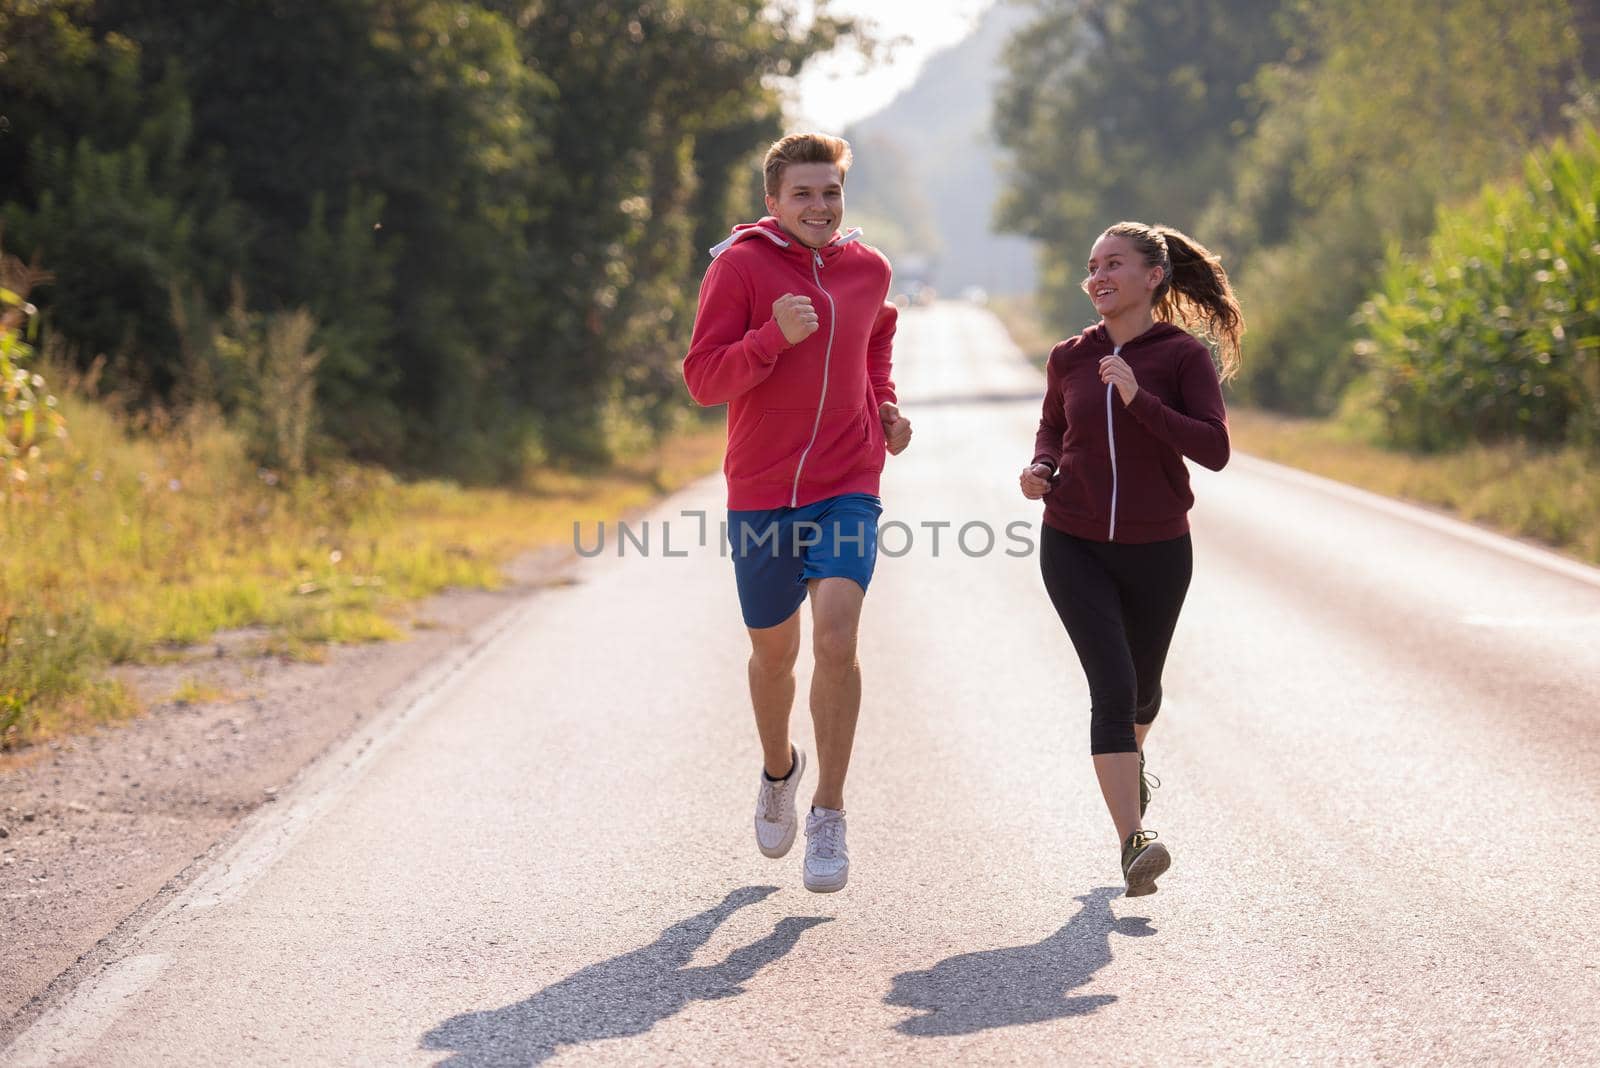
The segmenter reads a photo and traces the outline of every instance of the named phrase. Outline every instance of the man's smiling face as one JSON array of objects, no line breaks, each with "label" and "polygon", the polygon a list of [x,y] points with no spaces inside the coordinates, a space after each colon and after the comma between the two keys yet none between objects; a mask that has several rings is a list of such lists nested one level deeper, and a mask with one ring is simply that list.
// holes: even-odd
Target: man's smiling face
[{"label": "man's smiling face", "polygon": [[843,179],[839,166],[829,163],[799,163],[788,165],[784,170],[778,195],[767,195],[765,201],[768,211],[776,218],[783,229],[806,246],[816,249],[826,245],[842,223],[844,208]]}]

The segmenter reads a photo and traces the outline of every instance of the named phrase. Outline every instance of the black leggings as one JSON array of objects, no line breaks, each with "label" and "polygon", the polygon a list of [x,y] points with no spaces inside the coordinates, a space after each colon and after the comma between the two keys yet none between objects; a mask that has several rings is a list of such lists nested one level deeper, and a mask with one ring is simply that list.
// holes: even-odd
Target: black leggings
[{"label": "black leggings", "polygon": [[1148,544],[1101,543],[1078,538],[1045,525],[1041,543],[1041,569],[1046,589],[1079,657],[1089,685],[1091,701],[1091,754],[1137,752],[1134,725],[1152,723],[1161,706],[1161,673],[1192,574],[1192,545],[1190,536]]}]

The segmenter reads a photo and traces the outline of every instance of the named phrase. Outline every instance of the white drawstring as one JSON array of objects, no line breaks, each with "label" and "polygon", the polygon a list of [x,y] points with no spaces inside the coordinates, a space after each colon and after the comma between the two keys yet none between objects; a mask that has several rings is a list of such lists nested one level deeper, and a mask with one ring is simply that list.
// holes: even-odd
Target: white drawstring
[{"label": "white drawstring", "polygon": [[[1111,510],[1108,540],[1114,541],[1118,492],[1118,481],[1117,458],[1113,419],[1113,408],[1112,404],[1115,383],[1108,383],[1106,395],[1106,415],[1113,481],[1111,499]],[[1113,356],[1120,356],[1121,344],[1114,347]]]}]

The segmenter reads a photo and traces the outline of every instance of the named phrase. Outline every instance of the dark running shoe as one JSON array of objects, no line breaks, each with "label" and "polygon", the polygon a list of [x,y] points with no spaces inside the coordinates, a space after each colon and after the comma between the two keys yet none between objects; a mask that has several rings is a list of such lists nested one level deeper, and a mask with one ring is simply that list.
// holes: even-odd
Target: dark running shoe
[{"label": "dark running shoe", "polygon": [[1157,892],[1156,879],[1169,869],[1171,862],[1170,853],[1162,843],[1156,841],[1157,833],[1153,831],[1139,830],[1130,835],[1122,848],[1122,866],[1126,884],[1125,897],[1145,896]]}]

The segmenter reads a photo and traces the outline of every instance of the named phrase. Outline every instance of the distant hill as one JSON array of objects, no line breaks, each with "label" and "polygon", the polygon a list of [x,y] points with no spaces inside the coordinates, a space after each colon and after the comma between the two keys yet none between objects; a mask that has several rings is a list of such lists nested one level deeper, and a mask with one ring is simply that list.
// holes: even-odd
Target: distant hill
[{"label": "distant hill", "polygon": [[990,133],[994,90],[1003,73],[1001,57],[1006,40],[1030,18],[1022,6],[1002,0],[985,15],[971,37],[930,59],[916,82],[882,110],[846,130],[857,158],[848,182],[847,214],[850,224],[863,226],[867,240],[889,254],[903,283],[918,274],[944,294],[952,294],[976,285],[995,295],[1032,293],[1036,277],[1032,242],[992,232],[994,208],[1001,185],[1002,155]]}]

